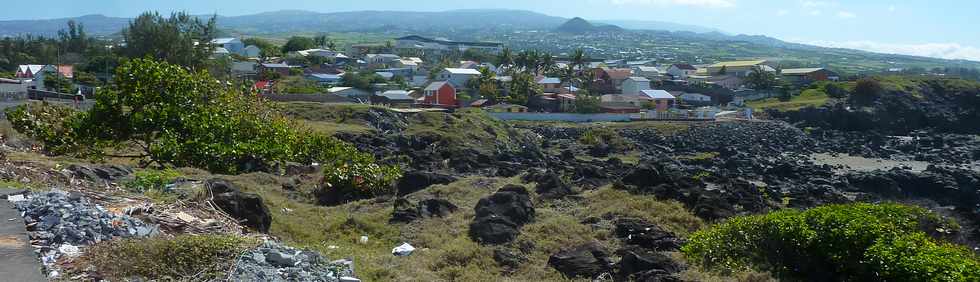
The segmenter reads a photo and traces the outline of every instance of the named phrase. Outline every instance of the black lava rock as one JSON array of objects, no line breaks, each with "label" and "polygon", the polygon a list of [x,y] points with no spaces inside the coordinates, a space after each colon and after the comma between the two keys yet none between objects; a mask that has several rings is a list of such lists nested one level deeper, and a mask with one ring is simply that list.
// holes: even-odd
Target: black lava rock
[{"label": "black lava rock", "polygon": [[207,180],[207,185],[214,196],[213,201],[216,206],[236,219],[242,220],[244,225],[261,232],[268,232],[272,219],[271,214],[260,196],[256,194],[242,192],[224,180],[217,179]]}]

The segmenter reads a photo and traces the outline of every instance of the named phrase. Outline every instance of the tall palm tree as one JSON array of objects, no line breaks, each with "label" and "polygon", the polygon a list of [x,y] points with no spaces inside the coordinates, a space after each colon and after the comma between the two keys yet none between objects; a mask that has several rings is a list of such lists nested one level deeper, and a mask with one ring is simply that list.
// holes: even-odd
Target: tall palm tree
[{"label": "tall palm tree", "polygon": [[541,53],[536,50],[533,50],[529,52],[528,59],[528,69],[526,70],[532,71],[533,74],[536,75],[538,74],[541,66]]},{"label": "tall palm tree", "polygon": [[530,60],[530,56],[528,51],[522,51],[515,57],[514,62],[515,66],[523,70],[527,70],[529,66]]},{"label": "tall palm tree", "polygon": [[497,65],[501,68],[509,68],[514,65],[514,56],[512,50],[509,48],[504,48],[498,56],[497,59]]},{"label": "tall palm tree", "polygon": [[549,53],[545,52],[541,57],[541,72],[546,74],[551,72],[555,70],[556,66],[555,58]]},{"label": "tall palm tree", "polygon": [[578,67],[579,70],[584,70],[584,67],[589,59],[587,55],[585,53],[583,49],[576,49],[573,53],[571,57],[571,61],[573,66]]}]

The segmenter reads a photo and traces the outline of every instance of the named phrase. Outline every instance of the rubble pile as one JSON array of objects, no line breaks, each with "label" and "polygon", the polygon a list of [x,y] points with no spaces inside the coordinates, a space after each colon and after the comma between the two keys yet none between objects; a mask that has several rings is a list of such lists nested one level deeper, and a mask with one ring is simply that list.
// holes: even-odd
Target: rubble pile
[{"label": "rubble pile", "polygon": [[297,249],[271,241],[267,241],[257,248],[243,254],[236,263],[234,271],[229,276],[229,281],[300,281],[349,282],[360,281],[354,277],[353,261],[345,259],[329,262],[326,258],[315,252]]},{"label": "rubble pile", "polygon": [[23,215],[32,245],[41,258],[49,276],[58,277],[58,271],[54,266],[58,259],[64,257],[75,257],[81,254],[80,246],[85,246],[117,238],[143,237],[154,235],[159,232],[157,226],[147,224],[137,219],[122,215],[112,214],[103,208],[88,201],[80,193],[70,193],[55,190],[47,193],[36,193],[29,196],[26,200],[17,202],[16,207]]}]

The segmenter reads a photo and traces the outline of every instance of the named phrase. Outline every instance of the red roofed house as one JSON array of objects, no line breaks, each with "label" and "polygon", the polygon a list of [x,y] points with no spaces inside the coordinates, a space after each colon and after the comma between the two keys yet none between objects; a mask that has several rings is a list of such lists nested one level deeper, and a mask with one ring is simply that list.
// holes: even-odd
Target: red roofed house
[{"label": "red roofed house", "polygon": [[446,81],[438,81],[430,83],[423,91],[423,96],[421,99],[421,104],[431,106],[448,108],[457,107],[456,88]]}]

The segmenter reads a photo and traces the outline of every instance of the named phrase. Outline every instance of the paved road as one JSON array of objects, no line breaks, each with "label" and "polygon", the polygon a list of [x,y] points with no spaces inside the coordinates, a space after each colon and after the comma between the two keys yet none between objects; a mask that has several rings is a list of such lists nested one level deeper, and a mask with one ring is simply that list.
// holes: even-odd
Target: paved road
[{"label": "paved road", "polygon": [[20,214],[6,198],[7,191],[0,188],[0,281],[22,281],[26,282],[37,281],[48,281],[41,273],[41,266],[29,243],[28,238],[23,219]]}]

